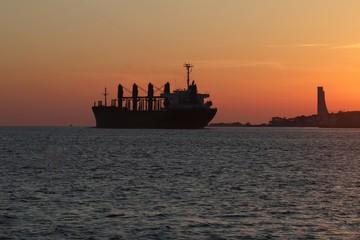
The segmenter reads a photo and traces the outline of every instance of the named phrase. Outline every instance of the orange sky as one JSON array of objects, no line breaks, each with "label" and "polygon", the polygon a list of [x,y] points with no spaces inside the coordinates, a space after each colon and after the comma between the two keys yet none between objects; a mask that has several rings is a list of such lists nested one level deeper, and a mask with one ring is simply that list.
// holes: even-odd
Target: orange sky
[{"label": "orange sky", "polygon": [[170,1],[166,0],[135,0],[131,1],[105,0],[67,0],[57,1],[35,0],[5,0],[0,3],[0,125],[76,125],[95,126],[95,121],[91,109],[93,102],[100,99],[104,86],[108,88],[111,98],[115,98],[118,82],[130,89],[134,82],[145,88],[150,81],[156,86],[161,86],[168,80],[172,87],[185,87],[185,72],[181,64],[190,61],[195,65],[192,73],[200,92],[209,92],[218,112],[213,122],[230,121],[261,123],[269,121],[272,116],[287,116],[308,115],[316,113],[316,86],[324,86],[329,111],[360,110],[360,1],[328,0],[298,1],[280,0],[195,0]]}]

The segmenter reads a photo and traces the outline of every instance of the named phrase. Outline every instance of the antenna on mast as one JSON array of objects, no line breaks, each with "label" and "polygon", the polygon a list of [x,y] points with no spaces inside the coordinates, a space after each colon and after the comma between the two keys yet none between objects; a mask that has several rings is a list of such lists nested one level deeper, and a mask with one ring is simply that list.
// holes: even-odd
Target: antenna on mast
[{"label": "antenna on mast", "polygon": [[107,89],[105,86],[105,92],[103,94],[105,98],[105,106],[107,106],[107,95],[109,95],[107,91]]},{"label": "antenna on mast", "polygon": [[187,86],[189,89],[190,75],[191,68],[194,66],[190,63],[186,63],[183,65],[187,70]]}]

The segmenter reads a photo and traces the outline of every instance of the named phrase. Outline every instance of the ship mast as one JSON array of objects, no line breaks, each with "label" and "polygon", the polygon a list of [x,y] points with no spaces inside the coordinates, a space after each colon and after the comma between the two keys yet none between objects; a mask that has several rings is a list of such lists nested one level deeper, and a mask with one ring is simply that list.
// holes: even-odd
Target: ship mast
[{"label": "ship mast", "polygon": [[189,88],[190,77],[190,73],[191,69],[193,66],[193,65],[189,63],[185,63],[184,66],[187,70],[187,87]]},{"label": "ship mast", "polygon": [[107,89],[105,86],[105,92],[103,94],[105,98],[105,106],[107,106],[107,95],[109,95],[107,91]]}]

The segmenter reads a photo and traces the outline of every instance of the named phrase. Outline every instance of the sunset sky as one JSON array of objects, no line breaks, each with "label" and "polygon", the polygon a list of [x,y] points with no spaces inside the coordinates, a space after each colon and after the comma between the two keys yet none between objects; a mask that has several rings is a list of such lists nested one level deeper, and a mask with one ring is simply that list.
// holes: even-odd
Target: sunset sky
[{"label": "sunset sky", "polygon": [[199,91],[209,93],[218,112],[213,122],[243,122],[260,123],[267,122],[274,116],[288,117],[316,114],[316,86],[323,86],[326,93],[327,106],[330,112],[360,110],[360,1],[354,0],[162,0],[0,0],[0,125],[72,125],[94,126],[95,122],[91,109],[94,101],[103,99],[101,94],[106,86],[112,99],[116,97],[116,90],[119,83],[130,89],[134,81],[145,89],[149,81],[158,87],[169,81],[172,89],[186,87],[185,70],[182,66],[184,62],[190,62],[195,66],[191,78],[197,82]]}]

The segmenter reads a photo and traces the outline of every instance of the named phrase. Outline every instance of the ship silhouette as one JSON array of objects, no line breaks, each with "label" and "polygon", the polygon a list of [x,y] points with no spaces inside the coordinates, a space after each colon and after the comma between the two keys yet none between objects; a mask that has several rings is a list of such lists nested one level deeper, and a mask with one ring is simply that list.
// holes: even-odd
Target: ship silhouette
[{"label": "ship silhouette", "polygon": [[112,99],[109,107],[107,101],[108,93],[106,87],[104,94],[104,105],[101,101],[95,102],[92,108],[96,121],[96,128],[156,128],[179,129],[187,129],[204,128],[213,118],[217,112],[217,108],[212,108],[212,101],[204,101],[211,95],[207,94],[200,94],[197,90],[197,86],[193,80],[190,85],[190,72],[193,66],[188,63],[184,63],[187,73],[187,89],[178,89],[171,92],[169,81],[163,87],[163,92],[158,96],[154,95],[154,85],[149,82],[146,96],[139,96],[138,86],[134,83],[131,96],[124,96],[124,87],[119,83],[118,90],[117,99]]}]

